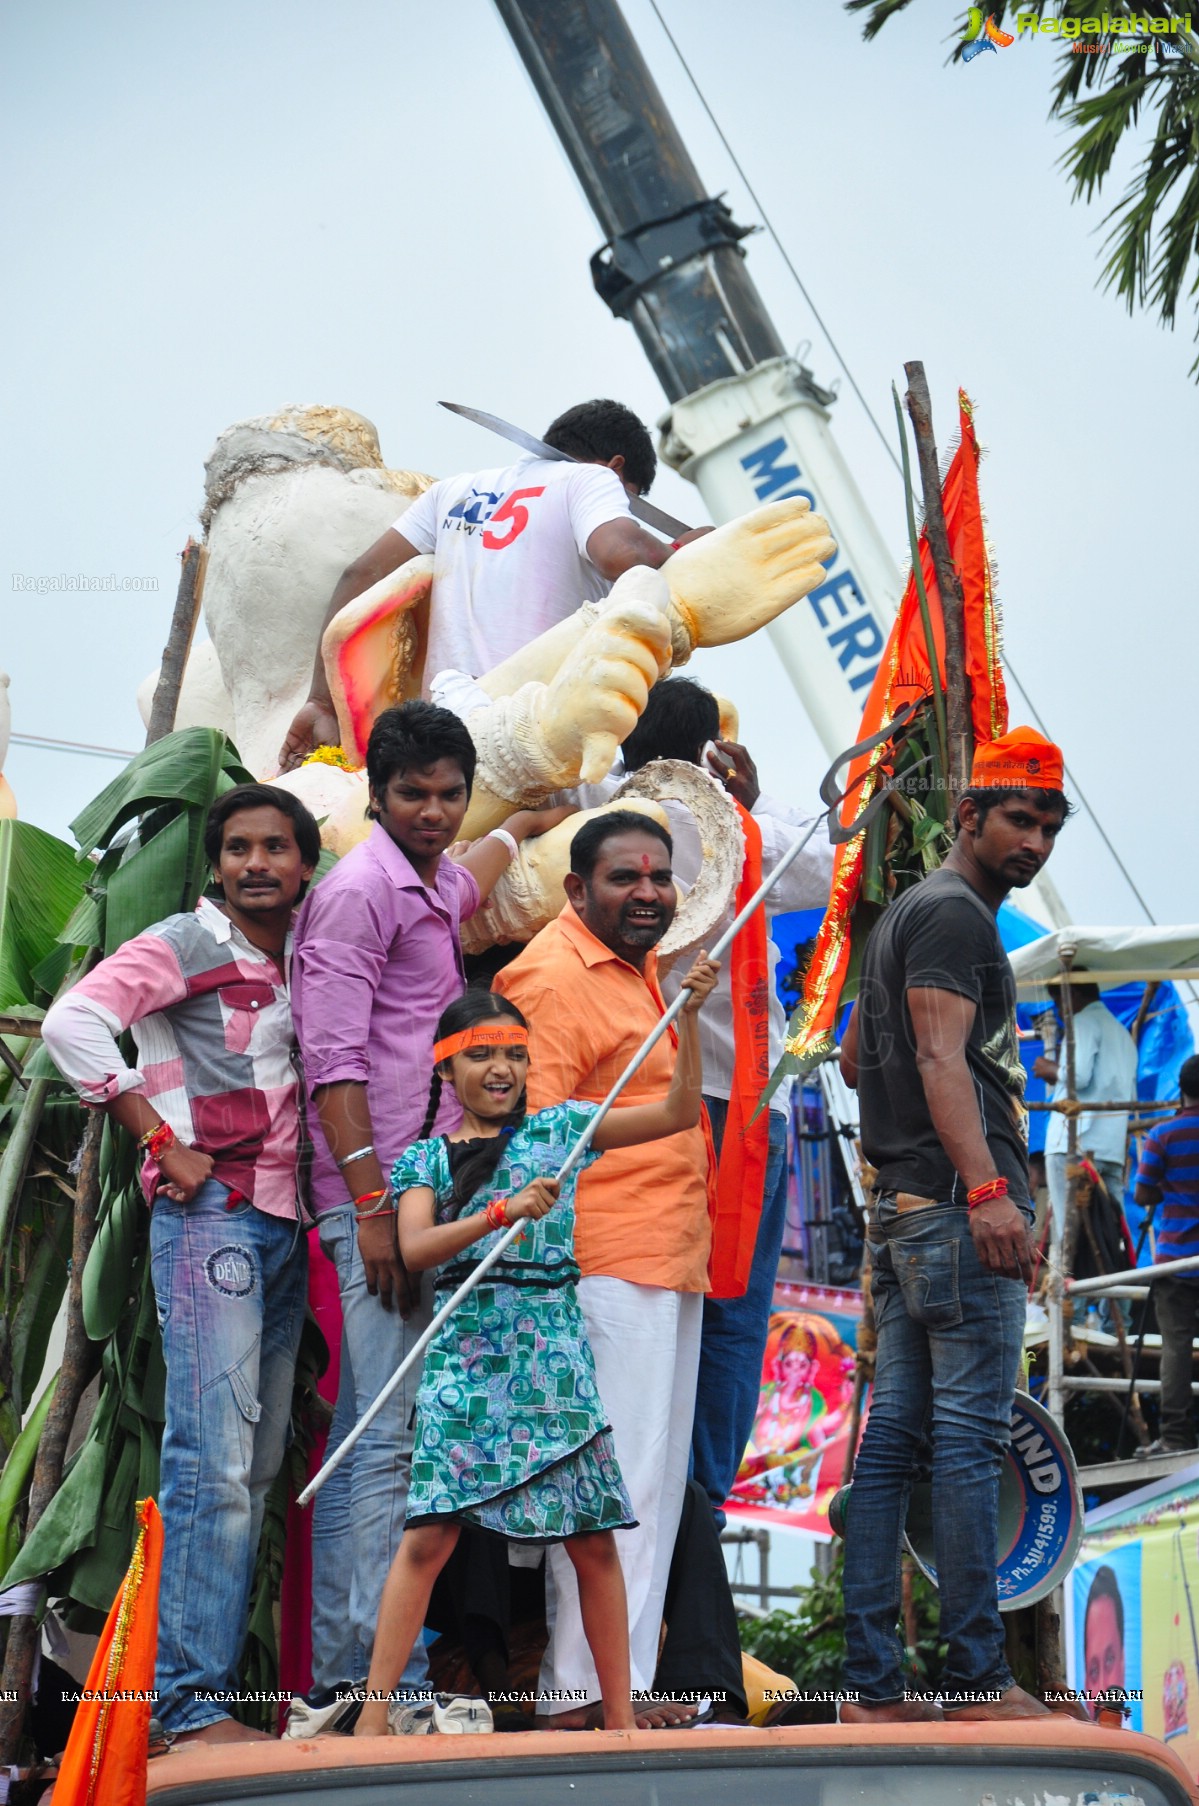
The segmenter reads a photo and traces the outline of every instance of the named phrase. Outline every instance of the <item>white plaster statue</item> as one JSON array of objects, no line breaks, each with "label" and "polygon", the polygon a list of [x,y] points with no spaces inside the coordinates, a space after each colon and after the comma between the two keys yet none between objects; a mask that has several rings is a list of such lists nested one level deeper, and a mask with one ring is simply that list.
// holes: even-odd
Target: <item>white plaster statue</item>
[{"label": "white plaster statue", "polygon": [[[330,594],[342,572],[433,479],[384,468],[374,428],[360,416],[331,408],[289,408],[272,418],[239,423],[221,435],[206,467],[207,570],[202,603],[210,641],[195,648],[186,670],[176,725],[209,724],[227,728],[250,770],[299,794],[321,822],[324,843],[340,854],[367,833],[364,756],[371,725],[382,709],[421,693],[439,675],[422,669],[433,560],[414,558],[343,608],[324,631],[322,653],[341,735],[340,764],[314,761],[277,779],[277,750],[309,687],[314,650]],[[618,579],[605,601],[585,605],[471,686],[464,714],[480,754],[464,835],[473,838],[554,792],[601,779],[641,713],[650,686],[695,649],[746,638],[824,581],[823,564],[835,551],[825,522],[795,497],[760,509],[678,549],[659,572],[637,566]],[[494,894],[486,916],[489,939],[526,939],[558,910],[569,843],[580,824],[577,816],[524,848]],[[735,818],[727,828],[730,849],[730,889],[741,860]],[[145,714],[154,683],[150,678],[139,696]],[[652,797],[640,797],[637,805],[657,812]]]}]

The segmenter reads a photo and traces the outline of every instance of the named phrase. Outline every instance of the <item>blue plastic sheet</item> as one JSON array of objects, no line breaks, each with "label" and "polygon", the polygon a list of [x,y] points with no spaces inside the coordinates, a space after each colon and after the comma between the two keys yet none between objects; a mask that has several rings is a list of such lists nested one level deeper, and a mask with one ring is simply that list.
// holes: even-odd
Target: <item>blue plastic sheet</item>
[{"label": "blue plastic sheet", "polygon": [[[1184,1003],[1173,983],[1161,982],[1142,1028],[1138,1049],[1138,1098],[1145,1100],[1175,1100],[1179,1092],[1179,1071],[1183,1061],[1194,1052],[1194,1040]],[[797,991],[786,982],[805,961],[823,918],[823,911],[817,909],[774,916],[770,933],[782,952],[775,975],[787,1011],[794,1008]],[[1009,952],[1040,938],[1049,930],[1009,901],[1001,906],[997,921],[1004,946]],[[1103,1002],[1130,1030],[1139,1012],[1146,986],[1130,984],[1102,992]],[[1052,1087],[1031,1075],[1034,1061],[1043,1051],[1043,1043],[1035,1037],[1021,1040],[1021,1056],[1028,1072],[1027,1101],[1046,1101]],[[1038,1111],[1030,1114],[1030,1152],[1043,1150],[1049,1113]],[[1140,1242],[1143,1214],[1132,1201],[1132,1184],[1123,1203],[1135,1243]],[[1026,1032],[1045,1005],[1020,1003],[1017,1012],[1020,1029]],[[1141,1252],[1142,1264],[1149,1259],[1147,1246]]]}]

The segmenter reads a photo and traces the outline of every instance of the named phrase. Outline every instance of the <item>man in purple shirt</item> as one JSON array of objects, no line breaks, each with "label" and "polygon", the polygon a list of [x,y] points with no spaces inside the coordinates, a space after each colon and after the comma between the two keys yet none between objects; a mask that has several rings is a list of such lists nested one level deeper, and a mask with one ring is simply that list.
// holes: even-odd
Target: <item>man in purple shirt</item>
[{"label": "man in purple shirt", "polygon": [[[570,811],[520,811],[454,862],[444,857],[465,818],[475,766],[475,745],[457,715],[415,700],[382,713],[371,732],[366,758],[373,826],[367,838],[340,861],[307,900],[296,929],[292,1001],[309,1098],[314,1106],[312,1195],[323,1249],[337,1269],[343,1316],[341,1379],[330,1448],[371,1404],[429,1321],[429,1299],[401,1261],[388,1183],[393,1163],[419,1132],[427,1103],[434,1027],[444,1007],[466,988],[458,927],[485,899],[526,835],[543,832]],[[313,1523],[313,1690],[307,1701],[293,1701],[289,1735],[346,1728],[354,1710],[335,1695],[365,1678],[384,1581],[402,1534],[412,1444],[410,1425],[420,1369],[395,1393],[318,1498]],[[439,1134],[456,1128],[462,1111],[447,1086],[434,1128]],[[428,1670],[419,1644],[401,1684],[419,1689]]]}]

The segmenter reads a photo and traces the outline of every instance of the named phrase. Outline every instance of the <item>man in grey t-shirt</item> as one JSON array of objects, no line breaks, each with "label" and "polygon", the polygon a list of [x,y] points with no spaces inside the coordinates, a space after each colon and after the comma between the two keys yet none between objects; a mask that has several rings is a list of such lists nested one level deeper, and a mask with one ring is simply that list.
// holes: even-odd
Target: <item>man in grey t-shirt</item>
[{"label": "man in grey t-shirt", "polygon": [[1015,1685],[1005,1659],[996,1578],[998,1482],[1006,1448],[1032,1268],[1023,1093],[1015,1030],[1015,989],[994,917],[1010,889],[1027,886],[1046,861],[1068,812],[1059,750],[1026,727],[978,749],[970,786],[955,806],[957,836],[941,870],[906,892],[883,916],[866,947],[858,1004],[842,1049],[842,1073],[860,1092],[863,1149],[878,1171],[870,1231],[878,1352],[871,1411],[855,1468],[848,1515],[844,1580],[847,1646],[845,1684],[859,1699],[841,1709],[845,1722],[882,1722],[942,1716],[939,1706],[904,1696],[903,1650],[896,1632],[900,1601],[899,1551],[913,1471],[925,1438],[932,1435],[935,1548],[946,1664],[941,1686],[947,1718],[1007,1718],[1040,1715],[1048,1708]]}]

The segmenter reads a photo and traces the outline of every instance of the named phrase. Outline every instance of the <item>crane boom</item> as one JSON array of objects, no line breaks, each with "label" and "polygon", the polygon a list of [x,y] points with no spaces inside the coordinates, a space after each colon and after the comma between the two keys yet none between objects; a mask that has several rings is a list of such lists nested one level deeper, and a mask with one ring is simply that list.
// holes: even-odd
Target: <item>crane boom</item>
[{"label": "crane boom", "polygon": [[631,322],[672,406],[662,425],[663,458],[697,485],[714,520],[722,523],[766,501],[803,494],[829,521],[840,550],[824,584],[769,628],[783,665],[830,756],[855,738],[863,706],[900,596],[900,575],[829,430],[830,394],[788,354],[747,269],[742,241],[747,235],[722,200],[707,193],[616,0],[496,0],[496,5],[605,236],[591,263],[594,286],[614,314]]}]

